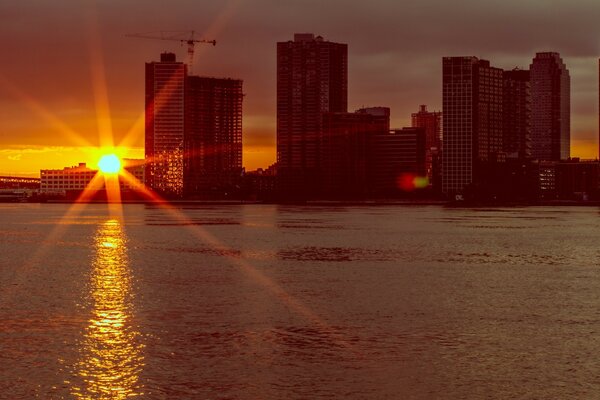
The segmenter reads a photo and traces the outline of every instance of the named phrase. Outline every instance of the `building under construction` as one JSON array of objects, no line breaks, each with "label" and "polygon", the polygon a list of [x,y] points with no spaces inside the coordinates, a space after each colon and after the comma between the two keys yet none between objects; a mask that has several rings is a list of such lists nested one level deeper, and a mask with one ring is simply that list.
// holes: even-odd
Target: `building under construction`
[{"label": "building under construction", "polygon": [[188,76],[186,82],[185,113],[184,193],[186,197],[226,197],[237,191],[242,170],[242,104],[243,96],[241,80]]},{"label": "building under construction", "polygon": [[186,64],[177,61],[173,53],[162,53],[160,62],[146,63],[146,119],[145,152],[147,164],[146,177],[149,187],[166,197],[185,197],[212,198],[227,197],[236,191],[242,171],[242,104],[243,96],[241,80],[188,76]]}]

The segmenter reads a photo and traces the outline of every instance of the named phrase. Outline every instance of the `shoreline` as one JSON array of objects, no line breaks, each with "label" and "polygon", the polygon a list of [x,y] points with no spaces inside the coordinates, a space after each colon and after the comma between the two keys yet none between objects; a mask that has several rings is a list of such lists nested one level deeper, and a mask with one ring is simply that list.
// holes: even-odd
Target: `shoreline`
[{"label": "shoreline", "polygon": [[[220,206],[253,205],[270,205],[293,206],[320,207],[376,206],[441,206],[451,208],[478,208],[501,207],[600,207],[600,200],[550,200],[531,202],[476,202],[464,201],[460,202],[441,200],[412,200],[390,199],[382,199],[380,200],[323,200],[287,201],[229,200],[175,200],[167,201],[127,200],[116,203],[105,201],[91,201],[79,202],[83,204],[137,204],[154,205],[169,204],[177,206],[193,205]],[[49,200],[45,201],[32,201],[28,202],[16,201],[7,201],[3,203],[51,204],[73,204],[77,202],[69,200]]]}]

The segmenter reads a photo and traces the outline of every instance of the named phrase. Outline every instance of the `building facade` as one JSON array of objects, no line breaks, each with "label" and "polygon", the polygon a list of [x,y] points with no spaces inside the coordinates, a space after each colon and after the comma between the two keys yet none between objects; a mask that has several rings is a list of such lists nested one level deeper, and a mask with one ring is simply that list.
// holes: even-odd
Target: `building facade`
[{"label": "building facade", "polygon": [[369,148],[369,174],[368,178],[369,188],[370,197],[392,197],[404,192],[408,192],[418,188],[417,180],[426,176],[426,134],[423,128],[410,127],[410,128],[395,129],[385,133],[371,136]]},{"label": "building facade", "polygon": [[554,52],[545,52],[537,53],[530,66],[532,107],[532,157],[544,161],[556,161],[570,158],[570,77],[569,72],[559,54]]},{"label": "building facade", "polygon": [[294,41],[277,42],[277,144],[278,186],[282,195],[296,198],[309,197],[317,193],[320,185],[322,113],[347,111],[347,45],[326,41],[322,37],[311,34],[294,34]]},{"label": "building facade", "polygon": [[502,149],[502,104],[503,70],[491,67],[489,61],[479,59],[475,57],[443,57],[443,130],[444,134],[442,166],[442,192],[448,195],[461,194],[467,186],[475,184],[483,180],[488,164],[501,160],[503,156]]},{"label": "building facade", "polygon": [[531,156],[531,103],[530,74],[528,70],[513,69],[509,71],[504,71],[503,76],[503,150],[507,157],[514,158],[527,158]]},{"label": "building facade", "polygon": [[184,63],[176,61],[175,53],[162,53],[160,62],[154,62],[146,63],[145,88],[145,156],[147,163],[146,179],[149,187],[160,194],[169,197],[179,197],[183,195],[184,155],[184,138],[185,82],[187,74],[187,68]]},{"label": "building facade", "polygon": [[[89,168],[86,163],[80,163],[76,166],[68,167],[61,169],[49,169],[40,171],[40,193],[62,194],[63,195],[69,192],[81,192],[87,189],[93,191],[100,191],[105,190],[105,179],[98,179],[91,185],[99,170]],[[127,180],[119,176],[119,184],[121,191],[139,191],[143,189],[145,182],[145,169],[144,160],[124,159],[123,164],[124,169],[136,179],[134,180]]]},{"label": "building facade", "polygon": [[224,79],[194,76],[189,76],[186,81],[185,98],[185,136],[184,145],[185,149],[184,166],[184,194],[188,197],[202,196],[215,197],[221,197],[231,192],[239,181],[242,173],[242,104],[243,98],[242,81],[234,79]]},{"label": "building facade", "polygon": [[442,143],[442,112],[429,112],[426,105],[421,105],[419,112],[411,114],[411,126],[414,127],[423,128],[425,132],[426,164],[426,175],[430,183],[434,181],[434,164],[439,156],[441,151]]},{"label": "building facade", "polygon": [[168,197],[219,197],[227,195],[240,182],[242,171],[242,104],[243,96],[241,80],[188,76],[186,64],[177,61],[174,53],[162,53],[160,62],[146,63],[146,116],[145,155],[147,163],[146,180],[149,187],[161,195]]},{"label": "building facade", "polygon": [[390,119],[390,109],[385,107],[362,108],[353,113],[327,113],[323,114],[321,161],[322,175],[322,195],[328,198],[346,199],[351,198],[363,198],[367,196],[369,185],[369,162],[371,158],[373,136],[382,135],[389,133]]}]

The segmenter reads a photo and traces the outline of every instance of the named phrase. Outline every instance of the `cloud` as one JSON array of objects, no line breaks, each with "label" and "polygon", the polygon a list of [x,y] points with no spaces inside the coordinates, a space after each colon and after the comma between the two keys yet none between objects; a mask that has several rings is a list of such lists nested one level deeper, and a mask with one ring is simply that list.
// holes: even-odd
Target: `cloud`
[{"label": "cloud", "polygon": [[[408,124],[410,114],[422,103],[433,109],[441,109],[441,57],[448,55],[473,55],[489,59],[493,65],[505,68],[528,67],[536,51],[554,50],[561,53],[571,71],[574,139],[597,131],[597,57],[600,52],[598,20],[600,4],[597,0],[527,0],[460,0],[452,2],[445,0],[398,1],[316,0],[171,0],[165,13],[165,2],[157,0],[83,2],[72,0],[57,2],[33,0],[25,2],[0,2],[0,43],[5,54],[0,73],[32,96],[92,144],[97,144],[98,131],[91,79],[89,25],[90,15],[97,20],[103,61],[108,88],[108,98],[117,136],[124,136],[144,108],[144,63],[157,59],[163,50],[175,51],[180,59],[185,59],[186,48],[177,43],[129,38],[124,34],[149,31],[193,29],[218,41],[217,47],[198,45],[194,69],[201,75],[244,79],[244,145],[271,148],[275,144],[276,82],[276,41],[292,40],[294,32],[315,32],[330,40],[349,44],[349,105],[351,110],[366,105],[391,106],[394,127]],[[32,113],[23,102],[0,87],[0,145],[37,145],[56,146],[72,144]],[[139,135],[135,145],[143,146],[143,137]]]}]

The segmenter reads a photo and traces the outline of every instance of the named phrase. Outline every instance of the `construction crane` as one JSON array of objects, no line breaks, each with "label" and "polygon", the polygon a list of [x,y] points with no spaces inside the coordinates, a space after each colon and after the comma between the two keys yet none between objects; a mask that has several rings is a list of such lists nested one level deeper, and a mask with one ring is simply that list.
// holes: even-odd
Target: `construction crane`
[{"label": "construction crane", "polygon": [[176,41],[180,42],[181,45],[187,44],[188,62],[187,62],[189,73],[192,74],[195,47],[196,43],[203,43],[216,45],[216,40],[195,39],[195,31],[157,31],[145,33],[133,34],[128,34],[125,36],[130,37],[159,40]]}]

